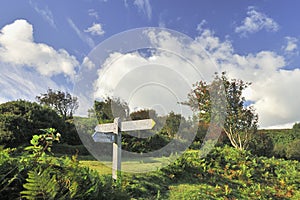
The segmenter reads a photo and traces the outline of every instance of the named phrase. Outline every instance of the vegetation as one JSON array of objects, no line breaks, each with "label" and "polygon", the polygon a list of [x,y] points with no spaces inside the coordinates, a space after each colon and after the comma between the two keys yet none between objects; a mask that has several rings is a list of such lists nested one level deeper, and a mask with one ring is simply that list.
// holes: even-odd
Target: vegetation
[{"label": "vegetation", "polygon": [[112,122],[115,117],[121,117],[119,118],[124,119],[128,118],[129,112],[129,108],[126,102],[124,102],[117,98],[108,98],[101,101],[95,101],[94,104],[94,109],[92,109],[88,112],[92,113],[96,113],[95,114],[99,122],[102,123]]},{"label": "vegetation", "polygon": [[237,150],[231,147],[216,147],[205,159],[200,157],[201,151],[188,151],[179,159],[169,166],[158,171],[146,174],[138,175],[128,175],[124,182],[126,190],[132,197],[140,199],[201,199],[299,199],[300,195],[300,163],[296,161],[287,161],[280,159],[260,157],[253,156],[250,152],[246,151]]},{"label": "vegetation", "polygon": [[70,93],[66,92],[59,91],[53,91],[52,89],[48,89],[47,93],[41,95],[36,97],[37,101],[42,105],[46,105],[50,107],[56,111],[64,120],[72,118],[75,111],[78,107],[79,106],[77,97],[73,97]]},{"label": "vegetation", "polygon": [[127,199],[127,195],[119,189],[115,187],[110,177],[106,176],[100,177],[97,172],[85,167],[81,167],[75,156],[71,158],[67,157],[60,158],[54,157],[45,152],[51,152],[52,143],[59,140],[60,134],[55,133],[55,129],[47,129],[45,134],[39,135],[34,135],[31,141],[31,146],[26,147],[24,153],[20,156],[13,156],[14,151],[10,149],[5,150],[0,152],[0,198],[3,199],[85,199]]},{"label": "vegetation", "polygon": [[300,136],[300,127],[298,123],[296,123],[293,127],[292,129],[267,130],[261,130],[259,131],[259,135],[265,137],[264,141],[261,137],[257,139],[257,144],[262,147],[264,146],[264,150],[263,148],[260,152],[253,152],[258,155],[262,155],[265,148],[268,148],[268,153],[264,156],[268,156],[270,157],[274,156],[278,158],[291,159],[300,160],[300,154],[299,156],[300,148],[299,144]]},{"label": "vegetation", "polygon": [[[189,101],[184,103],[199,111],[200,120],[196,137],[189,150],[173,163],[163,168],[158,169],[160,163],[169,159],[164,157],[157,159],[148,158],[152,161],[141,166],[138,159],[124,160],[123,164],[124,168],[136,168],[137,165],[145,170],[149,168],[158,170],[144,174],[135,174],[123,173],[122,182],[115,182],[111,177],[111,170],[98,161],[92,159],[87,150],[81,143],[76,130],[89,136],[93,134],[95,124],[111,122],[117,116],[125,120],[135,120],[151,118],[157,122],[153,130],[122,133],[122,148],[129,151],[141,153],[153,151],[162,148],[172,140],[177,142],[175,146],[184,144],[194,130],[191,121],[196,119],[186,119],[180,115],[172,112],[165,116],[158,116],[154,110],[141,110],[129,114],[129,109],[127,104],[118,99],[109,98],[101,102],[95,101],[94,108],[89,110],[89,118],[73,117],[74,112],[78,106],[77,98],[63,92],[50,90],[37,98],[41,104],[20,100],[0,104],[0,199],[300,199],[300,124],[296,123],[292,129],[282,130],[257,130],[257,116],[252,108],[246,106],[242,93],[250,84],[239,80],[228,80],[224,72],[220,78],[217,74],[212,83],[199,82],[195,84],[195,88],[189,95]],[[199,151],[210,122],[218,128],[224,121],[222,142],[218,144],[207,156],[202,157],[204,152]],[[227,113],[223,116],[216,114],[220,110]],[[228,104],[223,104],[223,99],[228,100]],[[226,145],[226,137],[228,142],[232,147]],[[167,154],[173,154],[171,149]]]},{"label": "vegetation", "polygon": [[39,105],[39,104],[21,100],[9,102],[0,105],[0,145],[4,145],[6,147],[16,147],[27,143],[34,134],[40,133],[40,129],[51,127],[56,129],[60,132],[64,132],[64,122],[52,109]]},{"label": "vegetation", "polygon": [[[19,198],[30,199],[125,199],[133,198],[138,199],[247,199],[300,199],[300,162],[255,156],[248,151],[237,150],[231,147],[217,147],[205,157],[201,157],[201,150],[190,150],[170,165],[159,170],[145,174],[124,174],[121,187],[117,186],[108,175],[99,175],[98,172],[110,174],[109,170],[98,162],[99,168],[96,161],[88,161],[78,162],[76,156],[59,158],[51,156],[51,148],[54,142],[59,140],[60,136],[54,129],[46,129],[42,135],[34,135],[31,141],[31,146],[26,147],[23,155],[15,155],[13,148],[0,151],[0,199],[15,199]],[[99,171],[97,172],[85,167],[86,165]]]},{"label": "vegetation", "polygon": [[258,116],[254,112],[253,107],[245,107],[245,99],[242,95],[242,93],[250,84],[237,79],[228,80],[225,73],[223,72],[221,78],[216,74],[213,82],[209,84],[203,81],[198,82],[193,86],[195,87],[192,92],[188,96],[190,101],[183,103],[190,106],[195,110],[199,111],[199,116],[200,122],[220,127],[225,132],[233,147],[242,150],[244,150],[248,148],[252,136],[256,133],[257,129]]},{"label": "vegetation", "polygon": [[62,142],[67,143],[73,145],[77,145],[82,144],[78,136],[76,128],[72,119],[66,120],[66,121],[58,115],[55,111],[48,107],[40,105],[36,103],[22,100],[17,101],[8,102],[0,105],[0,145],[4,145],[4,147],[17,147],[23,145],[27,145],[31,137],[36,134],[40,134],[42,129],[52,127],[63,133]]}]

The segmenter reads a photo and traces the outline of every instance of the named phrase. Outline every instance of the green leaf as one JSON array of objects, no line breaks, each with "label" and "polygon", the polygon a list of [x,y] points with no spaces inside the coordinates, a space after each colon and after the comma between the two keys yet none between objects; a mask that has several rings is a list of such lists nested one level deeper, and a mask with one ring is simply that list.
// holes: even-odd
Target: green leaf
[{"label": "green leaf", "polygon": [[39,141],[38,141],[40,137],[41,136],[35,135],[34,135],[30,142],[31,144],[35,146],[38,145]]}]

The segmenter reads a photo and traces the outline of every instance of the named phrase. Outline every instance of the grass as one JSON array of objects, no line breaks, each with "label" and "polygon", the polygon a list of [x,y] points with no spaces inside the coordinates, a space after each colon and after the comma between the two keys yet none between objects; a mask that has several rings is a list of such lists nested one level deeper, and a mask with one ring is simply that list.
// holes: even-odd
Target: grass
[{"label": "grass", "polygon": [[[239,151],[230,147],[226,146],[216,148],[208,155],[204,158],[199,158],[199,151],[187,151],[182,157],[163,169],[143,174],[123,173],[122,186],[132,199],[231,199],[300,199],[300,190],[299,186],[300,180],[299,171],[300,167],[299,162],[295,161],[262,157],[258,157],[245,151]],[[122,170],[127,171],[136,171],[149,170],[160,166],[161,162],[170,161],[172,159],[163,157],[161,158],[149,158],[141,161],[136,158],[132,159],[124,159],[122,163]],[[102,162],[94,160],[81,160],[80,164],[91,168],[97,170],[99,174],[111,174],[111,162]]]},{"label": "grass", "polygon": [[[126,173],[142,173],[151,171],[155,171],[164,166],[165,166],[176,159],[173,157],[162,157],[158,158],[154,157],[149,157],[147,158],[143,158],[142,160],[134,158],[128,158],[123,160],[121,166],[122,171]],[[80,163],[81,166],[85,166],[96,170],[100,175],[111,174],[112,168],[111,170],[112,162],[95,160],[92,156],[79,156],[78,159]]]},{"label": "grass", "polygon": [[213,195],[210,194],[213,193],[215,189],[215,188],[209,185],[203,184],[178,184],[180,185],[170,186],[169,189],[169,194],[168,198],[171,199],[175,200],[190,199],[203,199],[203,194],[206,194],[204,195],[206,199],[214,199]]},{"label": "grass", "polygon": [[[161,162],[157,161],[158,162],[152,162],[148,163],[136,161],[123,161],[121,167],[122,171],[129,173],[140,173],[157,170],[163,166]],[[112,166],[112,162],[106,162],[94,160],[80,160],[79,162],[81,166],[85,166],[95,170],[101,175],[109,174],[113,173],[110,171],[112,171],[111,166]]]},{"label": "grass", "polygon": [[83,166],[89,167],[89,168],[97,171],[100,175],[111,174],[112,172],[111,168],[104,164],[98,161],[92,160],[83,160],[79,161],[80,165]]}]

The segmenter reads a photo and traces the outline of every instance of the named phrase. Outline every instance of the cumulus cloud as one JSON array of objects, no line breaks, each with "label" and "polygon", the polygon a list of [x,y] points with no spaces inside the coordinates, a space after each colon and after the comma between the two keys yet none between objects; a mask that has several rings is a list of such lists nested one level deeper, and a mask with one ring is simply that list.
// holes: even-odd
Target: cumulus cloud
[{"label": "cumulus cloud", "polygon": [[95,68],[95,64],[87,57],[84,57],[83,61],[81,66],[85,67],[91,70],[91,69]]},{"label": "cumulus cloud", "polygon": [[191,65],[186,63],[186,61],[176,55],[163,52],[157,52],[153,55],[149,57],[136,52],[133,53],[123,54],[117,53],[111,54],[104,64],[102,69],[98,71],[99,78],[95,84],[95,98],[102,98],[106,96],[115,96],[125,100],[129,103],[131,111],[135,110],[138,107],[151,108],[156,109],[159,114],[166,114],[171,111],[184,112],[177,103],[186,100],[186,94],[191,88],[192,83],[196,80],[197,75]]},{"label": "cumulus cloud", "polygon": [[33,26],[25,20],[17,20],[10,24],[3,27],[0,32],[0,62],[7,63],[18,66],[23,66],[30,67],[38,71],[41,75],[50,76],[61,74],[73,78],[75,74],[75,69],[79,64],[75,57],[70,55],[66,50],[62,49],[56,50],[52,47],[48,45],[41,43],[35,43],[33,36]]},{"label": "cumulus cloud", "polygon": [[93,23],[93,25],[85,30],[83,31],[89,33],[95,36],[100,36],[104,34],[105,32],[103,29],[101,24],[99,23]]},{"label": "cumulus cloud", "polygon": [[251,86],[244,95],[252,104],[259,116],[259,123],[261,128],[284,128],[289,127],[300,119],[300,114],[295,108],[299,107],[300,94],[294,92],[300,83],[300,69],[288,70],[284,69],[286,65],[286,59],[284,56],[272,51],[266,50],[255,53],[251,53],[244,55],[236,53],[232,45],[229,41],[222,41],[210,31],[206,30],[199,36],[195,39],[196,43],[206,49],[209,53],[212,59],[216,63],[221,71],[226,71],[229,77],[241,79],[245,81],[252,82]]},{"label": "cumulus cloud", "polygon": [[249,7],[247,13],[248,16],[243,20],[241,25],[235,28],[235,32],[238,33],[239,33],[243,36],[245,36],[250,33],[255,33],[259,31],[264,30],[268,31],[275,32],[279,30],[279,26],[278,23],[271,18],[266,15],[266,14],[259,12],[254,9],[254,7]]},{"label": "cumulus cloud", "polygon": [[[146,15],[149,20],[152,18],[152,8],[150,3],[149,0],[134,0],[134,5],[137,6],[138,9]],[[129,6],[127,4],[127,1],[125,1],[125,5]]]},{"label": "cumulus cloud", "polygon": [[[166,86],[176,94],[179,101],[185,98],[192,84],[199,80],[199,76],[195,76],[195,71],[200,72],[204,80],[211,80],[215,71],[226,71],[229,77],[241,79],[253,83],[244,95],[252,104],[259,116],[259,123],[261,128],[280,127],[287,127],[294,123],[300,119],[300,114],[295,108],[299,107],[300,95],[296,91],[300,82],[300,70],[296,69],[292,70],[286,70],[286,58],[273,51],[265,50],[256,53],[242,54],[236,53],[231,42],[227,40],[223,41],[215,35],[211,30],[203,29],[201,33],[191,41],[187,41],[181,40],[164,31],[156,32],[148,31],[147,36],[151,42],[160,50],[152,52],[111,53],[102,67],[98,72],[99,77],[95,83],[95,98],[98,95],[109,95],[117,92],[127,98],[139,93],[140,88],[138,86],[144,87],[148,79]],[[146,90],[150,96],[140,94],[135,101],[135,105],[139,105],[148,104],[147,99],[159,99],[159,101],[168,104],[163,100],[169,98],[173,100],[171,96],[163,96],[164,92],[154,87],[152,90]],[[177,107],[171,104],[170,107],[165,107],[166,110]],[[158,72],[155,66],[161,66]],[[154,96],[158,92],[160,96]]]}]

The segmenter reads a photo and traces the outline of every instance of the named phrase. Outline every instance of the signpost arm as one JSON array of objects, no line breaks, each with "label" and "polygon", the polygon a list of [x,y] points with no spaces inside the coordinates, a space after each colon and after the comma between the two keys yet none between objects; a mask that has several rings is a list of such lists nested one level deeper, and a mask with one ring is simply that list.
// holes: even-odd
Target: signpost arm
[{"label": "signpost arm", "polygon": [[112,175],[113,179],[117,180],[119,178],[121,181],[120,177],[121,179],[121,132],[119,132],[119,124],[120,120],[119,118],[115,118],[114,121],[114,132],[116,135],[116,140],[113,144],[113,160]]}]

